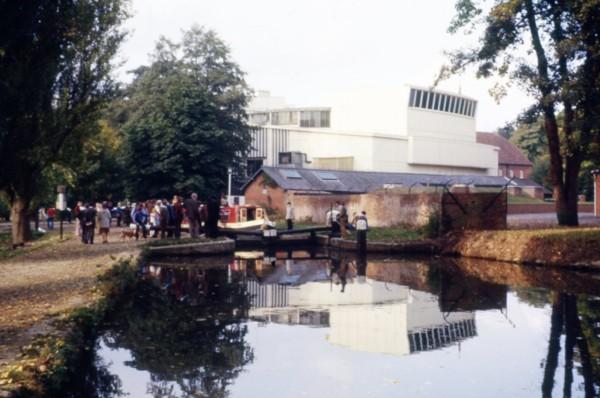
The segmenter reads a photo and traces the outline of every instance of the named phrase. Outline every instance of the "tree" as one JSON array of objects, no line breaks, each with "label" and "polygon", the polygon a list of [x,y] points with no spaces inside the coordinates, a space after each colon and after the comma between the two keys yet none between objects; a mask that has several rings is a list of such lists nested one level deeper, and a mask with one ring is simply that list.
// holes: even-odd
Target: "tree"
[{"label": "tree", "polygon": [[123,147],[123,138],[119,131],[109,124],[108,120],[102,119],[99,123],[100,129],[99,133],[84,142],[74,161],[72,184],[67,184],[73,187],[69,197],[82,201],[89,200],[101,201],[106,200],[116,201],[125,199],[125,181],[123,176],[126,172],[122,157]]},{"label": "tree", "polygon": [[24,5],[20,2],[1,2],[0,10],[0,188],[8,197],[11,207],[12,235],[13,245],[21,245],[28,239],[29,225],[27,214],[44,176],[52,166],[58,164],[79,148],[84,140],[98,131],[97,119],[103,105],[112,91],[113,83],[110,77],[113,58],[125,34],[119,28],[126,16],[122,0],[41,1],[37,0]]},{"label": "tree", "polygon": [[[494,2],[485,15],[482,7],[471,0],[459,0],[456,5],[457,13],[449,29],[451,33],[481,25],[485,28],[481,44],[476,48],[458,51],[453,54],[451,65],[443,70],[442,77],[464,69],[470,65],[476,65],[478,77],[505,76],[522,85],[528,92],[536,97],[535,108],[543,117],[549,152],[551,177],[556,204],[557,217],[560,225],[578,225],[577,207],[578,177],[582,161],[598,153],[600,134],[600,3],[588,0],[511,0]],[[560,110],[563,114],[563,125],[560,129],[556,114]]]},{"label": "tree", "polygon": [[126,140],[125,156],[128,170],[134,171],[128,177],[128,191],[134,199],[157,198],[167,197],[175,193],[186,194],[196,192],[205,198],[219,198],[226,188],[227,167],[237,167],[250,144],[245,110],[250,94],[241,70],[230,58],[229,49],[212,31],[197,27],[193,27],[185,33],[181,43],[174,43],[162,37],[158,42],[150,66],[138,68],[135,72],[135,79],[127,90],[124,102],[127,109],[127,117],[122,127]]}]

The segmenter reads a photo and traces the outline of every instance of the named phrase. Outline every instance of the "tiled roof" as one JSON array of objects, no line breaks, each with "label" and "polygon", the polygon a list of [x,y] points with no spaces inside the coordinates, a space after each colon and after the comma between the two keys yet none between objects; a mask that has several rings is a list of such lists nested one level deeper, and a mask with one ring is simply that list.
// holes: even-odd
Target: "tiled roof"
[{"label": "tiled roof", "polygon": [[[262,171],[280,187],[286,190],[309,192],[350,193],[363,193],[381,189],[388,185],[407,187],[444,186],[461,185],[473,185],[477,187],[503,187],[509,183],[509,178],[500,176],[474,175],[444,175],[405,173],[348,171],[279,167],[263,167],[242,187],[243,191]],[[524,179],[514,179],[510,182],[511,186],[530,187],[540,187],[537,183]],[[336,179],[321,179],[322,173]],[[295,178],[290,178],[290,170],[294,171]]]},{"label": "tiled roof", "polygon": [[532,166],[532,164],[520,150],[520,149],[513,144],[501,135],[493,133],[477,132],[476,142],[482,144],[491,145],[499,148],[499,165],[506,165]]}]

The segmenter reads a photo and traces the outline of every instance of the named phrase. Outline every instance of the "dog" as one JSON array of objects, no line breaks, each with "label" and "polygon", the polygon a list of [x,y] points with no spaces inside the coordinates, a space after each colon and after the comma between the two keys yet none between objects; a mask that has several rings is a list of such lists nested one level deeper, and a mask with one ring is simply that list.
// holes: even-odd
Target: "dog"
[{"label": "dog", "polygon": [[135,231],[129,230],[125,230],[121,232],[121,237],[119,238],[123,241],[135,238]]}]

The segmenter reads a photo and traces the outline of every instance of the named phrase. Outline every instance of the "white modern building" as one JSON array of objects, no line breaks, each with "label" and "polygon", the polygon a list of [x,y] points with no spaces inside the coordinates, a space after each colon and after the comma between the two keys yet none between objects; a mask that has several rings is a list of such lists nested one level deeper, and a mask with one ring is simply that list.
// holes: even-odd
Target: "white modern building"
[{"label": "white modern building", "polygon": [[252,128],[253,144],[248,163],[249,174],[263,166],[289,165],[299,167],[339,170],[422,173],[451,175],[464,174],[498,175],[498,147],[476,143],[476,128],[477,100],[462,95],[414,86],[405,86],[395,88],[354,92],[332,97],[328,102],[329,107],[288,107],[283,98],[269,96],[269,92],[259,92],[250,105],[248,112]]}]

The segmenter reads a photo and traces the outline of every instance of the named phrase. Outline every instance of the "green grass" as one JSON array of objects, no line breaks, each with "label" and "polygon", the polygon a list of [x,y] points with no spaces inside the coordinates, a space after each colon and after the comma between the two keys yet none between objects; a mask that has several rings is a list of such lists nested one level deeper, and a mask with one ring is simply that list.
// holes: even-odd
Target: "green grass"
[{"label": "green grass", "polygon": [[549,204],[553,202],[547,202],[543,200],[528,197],[520,196],[508,195],[508,203],[511,204]]},{"label": "green grass", "polygon": [[[415,240],[424,239],[423,231],[416,229],[412,229],[400,226],[398,227],[380,227],[370,228],[367,234],[367,238],[369,241],[384,242],[394,242]],[[349,235],[351,239],[356,239],[356,233],[354,230]]]}]

